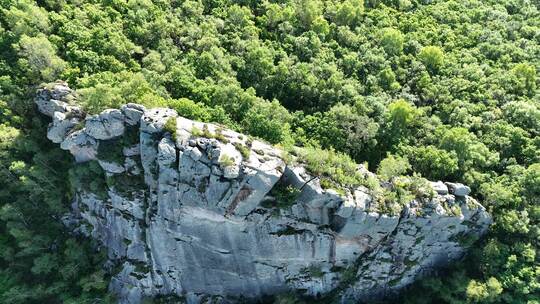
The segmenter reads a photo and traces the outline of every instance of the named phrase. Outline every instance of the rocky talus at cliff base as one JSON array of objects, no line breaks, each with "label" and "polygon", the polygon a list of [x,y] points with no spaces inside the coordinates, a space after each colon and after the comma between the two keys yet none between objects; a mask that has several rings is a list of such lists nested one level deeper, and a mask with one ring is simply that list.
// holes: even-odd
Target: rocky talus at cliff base
[{"label": "rocky talus at cliff base", "polygon": [[[491,220],[486,210],[469,195],[470,189],[462,184],[432,182],[434,197],[424,200],[412,199],[397,216],[378,212],[369,189],[361,187],[339,191],[322,188],[319,181],[301,162],[286,164],[281,150],[264,142],[213,124],[194,121],[181,117],[172,109],[160,108],[149,109],[137,104],[127,104],[118,109],[108,109],[97,115],[87,115],[76,103],[77,96],[65,83],[57,82],[39,90],[35,100],[40,112],[52,118],[46,137],[74,156],[75,167],[94,166],[100,170],[90,170],[92,176],[79,175],[72,210],[63,220],[73,231],[99,240],[108,255],[107,267],[113,274],[109,289],[118,295],[120,303],[138,304],[146,297],[175,295],[189,303],[233,303],[240,299],[255,301],[266,296],[290,292],[346,304],[373,300],[395,293],[415,280],[462,257],[470,243],[485,232]],[[275,194],[285,190],[296,193],[292,201],[284,205]],[[359,165],[357,170],[366,176],[372,174]]]}]

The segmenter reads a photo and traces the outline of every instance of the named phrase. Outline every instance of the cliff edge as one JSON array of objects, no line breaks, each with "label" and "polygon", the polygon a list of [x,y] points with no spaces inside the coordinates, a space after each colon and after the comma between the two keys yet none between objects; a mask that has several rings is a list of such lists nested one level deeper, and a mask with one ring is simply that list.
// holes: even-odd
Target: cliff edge
[{"label": "cliff edge", "polygon": [[[213,124],[194,121],[178,116],[174,110],[164,108],[148,109],[138,104],[127,104],[118,109],[108,109],[97,115],[87,115],[76,104],[76,94],[64,83],[58,82],[39,90],[35,100],[40,112],[52,118],[47,137],[74,156],[76,163],[70,177],[76,194],[71,214],[63,219],[73,230],[98,239],[108,251],[108,266],[113,275],[109,288],[118,295],[121,303],[139,303],[146,297],[174,295],[191,303],[230,303],[242,298],[250,300],[290,291],[304,295],[344,302],[375,299],[394,293],[423,275],[460,258],[471,243],[485,232],[491,220],[484,207],[468,195],[471,189],[461,184],[433,182],[427,196],[413,198],[396,214],[382,212],[368,187],[325,189],[318,178],[299,160],[286,162],[282,151],[264,142]],[[358,173],[367,178],[374,175],[358,165]]]}]

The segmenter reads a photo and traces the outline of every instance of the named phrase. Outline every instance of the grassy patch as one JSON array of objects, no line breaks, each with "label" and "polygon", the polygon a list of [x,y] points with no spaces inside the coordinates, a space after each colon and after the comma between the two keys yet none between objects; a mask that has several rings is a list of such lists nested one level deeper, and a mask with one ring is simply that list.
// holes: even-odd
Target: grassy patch
[{"label": "grassy patch", "polygon": [[207,182],[206,180],[202,180],[197,187],[198,192],[201,193],[205,193],[207,188]]},{"label": "grassy patch", "polygon": [[196,137],[202,137],[203,133],[202,134],[202,130],[195,126],[194,125],[191,129],[191,134]]},{"label": "grassy patch", "polygon": [[319,278],[324,276],[324,272],[322,270],[320,266],[316,265],[311,265],[303,270],[303,272],[304,272],[315,278]]},{"label": "grassy patch", "polygon": [[416,174],[406,177],[404,176],[392,178],[386,187],[376,186],[371,188],[376,203],[375,205],[378,211],[386,214],[395,215],[399,214],[405,205],[415,199],[420,203],[426,200],[431,200],[436,195],[429,182],[424,178]]},{"label": "grassy patch", "polygon": [[233,144],[235,147],[241,154],[244,159],[248,159],[250,155],[251,149],[248,147],[240,143],[233,143]]},{"label": "grassy patch", "polygon": [[203,137],[211,139],[215,139],[223,143],[229,143],[229,141],[222,133],[223,129],[221,128],[217,128],[215,133],[212,133],[209,129],[207,124],[204,124],[202,130],[194,126],[192,127],[191,132],[193,136],[199,137]]},{"label": "grassy patch", "polygon": [[219,161],[218,161],[221,167],[224,168],[233,166],[235,163],[233,158],[227,155],[224,154],[220,156]]},{"label": "grassy patch", "polygon": [[395,215],[399,214],[405,205],[416,198],[420,201],[427,199],[432,199],[436,195],[428,181],[419,175],[395,177],[391,178],[387,186],[382,187],[379,177],[364,176],[359,169],[358,166],[348,155],[331,150],[326,150],[318,148],[308,147],[304,148],[293,148],[287,152],[296,157],[295,161],[303,163],[308,171],[319,178],[320,184],[323,189],[334,189],[341,195],[345,195],[345,189],[353,189],[359,186],[364,186],[370,190],[370,194],[374,197],[374,207],[380,212]]},{"label": "grassy patch", "polygon": [[81,121],[80,121],[70,130],[69,131],[70,134],[83,129],[85,126],[85,121],[83,120]]},{"label": "grassy patch", "polygon": [[419,262],[415,261],[410,260],[407,256],[404,260],[404,265],[408,268],[410,268],[419,264],[417,263]]},{"label": "grassy patch", "polygon": [[176,121],[176,117],[170,117],[166,122],[163,128],[164,131],[170,133],[174,141],[176,141],[177,137],[176,131],[177,131]]},{"label": "grassy patch", "polygon": [[141,273],[146,273],[150,272],[151,269],[150,268],[146,263],[138,261],[134,261],[133,263],[134,267],[135,265],[134,272]]}]

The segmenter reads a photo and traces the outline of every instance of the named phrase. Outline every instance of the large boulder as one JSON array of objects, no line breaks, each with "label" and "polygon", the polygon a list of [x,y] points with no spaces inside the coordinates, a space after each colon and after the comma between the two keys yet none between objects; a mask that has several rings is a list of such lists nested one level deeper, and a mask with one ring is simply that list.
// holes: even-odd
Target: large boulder
[{"label": "large boulder", "polygon": [[57,111],[53,113],[53,122],[49,125],[47,135],[48,139],[55,143],[61,143],[72,129],[80,123],[80,120],[76,117],[68,118],[64,112]]},{"label": "large boulder", "polygon": [[67,83],[63,82],[56,82],[49,85],[43,88],[38,90],[34,101],[36,104],[40,112],[52,118],[55,112],[59,112],[64,113],[69,111],[71,107],[69,103],[76,99],[75,93],[68,87]]},{"label": "large boulder", "polygon": [[431,182],[431,185],[434,191],[435,191],[440,195],[445,195],[449,193],[449,190],[447,185],[441,181],[436,181],[438,182]]},{"label": "large boulder", "polygon": [[470,187],[460,183],[454,183],[448,182],[446,183],[445,183],[448,188],[450,193],[454,195],[459,197],[463,197],[467,196],[470,192],[471,191]]},{"label": "large boulder", "polygon": [[126,118],[125,122],[129,125],[133,126],[139,124],[141,118],[146,110],[144,106],[132,103],[128,103],[128,104],[122,106],[121,109],[124,114]]},{"label": "large boulder", "polygon": [[77,162],[85,162],[91,160],[95,160],[97,156],[98,141],[94,138],[86,134],[83,130],[79,130],[69,134],[62,142],[60,146],[62,149],[67,150],[74,156]]},{"label": "large boulder", "polygon": [[123,135],[125,128],[124,121],[125,123],[125,117],[123,113],[119,110],[113,109],[109,109],[104,111],[98,115],[93,115],[86,118],[85,131],[88,135],[94,138],[101,140],[106,140],[114,138]]}]

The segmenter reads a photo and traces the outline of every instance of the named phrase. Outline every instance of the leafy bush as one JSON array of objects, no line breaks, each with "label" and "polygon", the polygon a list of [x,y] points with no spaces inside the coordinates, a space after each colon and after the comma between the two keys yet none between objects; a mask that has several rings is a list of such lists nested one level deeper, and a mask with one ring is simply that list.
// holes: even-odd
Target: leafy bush
[{"label": "leafy bush", "polygon": [[73,189],[79,189],[96,195],[101,198],[106,198],[107,186],[105,179],[105,173],[97,161],[89,161],[70,168],[69,173],[69,181]]},{"label": "leafy bush", "polygon": [[287,110],[276,101],[269,103],[260,103],[250,109],[242,122],[244,126],[244,130],[249,134],[263,138],[274,144],[279,143],[290,143],[292,142],[289,122],[291,117]]},{"label": "leafy bush", "polygon": [[67,66],[66,62],[56,55],[56,51],[54,45],[49,41],[45,35],[41,34],[34,37],[23,35],[16,47],[17,50],[21,58],[19,63],[28,70],[36,80],[51,81],[56,80]]},{"label": "leafy bush", "polygon": [[212,117],[210,108],[186,98],[182,98],[178,99],[172,99],[167,101],[167,106],[175,110],[181,116],[189,119],[207,122],[211,121]]},{"label": "leafy bush", "polygon": [[425,46],[421,51],[418,56],[420,60],[428,69],[435,72],[443,65],[444,59],[444,54],[441,48],[434,46]]},{"label": "leafy bush", "polygon": [[139,130],[137,126],[128,126],[125,130],[123,135],[117,138],[106,140],[99,141],[97,157],[101,160],[111,162],[122,165],[124,164],[125,157],[123,153],[123,148],[131,147],[139,142]]},{"label": "leafy bush", "polygon": [[296,188],[291,185],[286,185],[282,182],[278,181],[271,190],[269,194],[273,199],[269,201],[264,201],[262,204],[263,207],[270,208],[275,207],[279,209],[284,209],[288,208],[293,205],[296,201],[301,192],[300,189]]},{"label": "leafy bush", "polygon": [[125,158],[123,154],[123,147],[124,149],[123,141],[119,139],[113,139],[107,140],[100,141],[98,148],[98,158],[108,162],[112,162],[123,165]]},{"label": "leafy bush", "polygon": [[403,34],[398,30],[389,28],[382,31],[381,43],[386,53],[391,55],[395,55],[399,54],[403,51],[403,47],[404,39]]},{"label": "leafy bush", "polygon": [[304,269],[304,273],[305,272],[309,275],[314,278],[320,278],[324,276],[324,272],[322,270],[320,266],[316,265],[312,265]]},{"label": "leafy bush", "polygon": [[320,176],[321,181],[327,180],[327,185],[331,185],[338,188],[345,187],[353,187],[362,185],[364,179],[358,170],[358,165],[348,156],[342,153],[337,152],[333,150],[327,150],[311,147],[307,147],[305,148],[295,148],[291,153],[296,154],[298,158],[297,161],[304,163],[308,171],[315,175]]},{"label": "leafy bush", "polygon": [[382,178],[386,180],[390,180],[391,178],[399,176],[404,174],[411,169],[411,166],[406,158],[401,157],[397,156],[390,155],[381,161],[377,170],[377,174]]},{"label": "leafy bush", "polygon": [[108,108],[118,108],[123,104],[131,102],[139,103],[148,107],[157,107],[166,105],[166,99],[162,96],[148,82],[143,74],[125,71],[120,73],[103,72],[94,74],[81,79],[81,87],[78,91],[80,97],[79,101],[90,114],[96,114]]},{"label": "leafy bush", "polygon": [[424,147],[407,147],[403,153],[406,155],[408,160],[411,165],[413,171],[419,173],[428,178],[435,180],[445,180],[453,176],[458,169],[458,159],[457,154],[453,151],[448,151],[432,146],[428,146]]},{"label": "leafy bush", "polygon": [[118,193],[130,199],[134,198],[135,194],[145,190],[147,186],[144,181],[143,175],[134,175],[127,173],[120,174],[114,174],[106,177],[106,183],[109,188],[114,189]]}]

